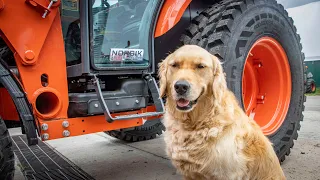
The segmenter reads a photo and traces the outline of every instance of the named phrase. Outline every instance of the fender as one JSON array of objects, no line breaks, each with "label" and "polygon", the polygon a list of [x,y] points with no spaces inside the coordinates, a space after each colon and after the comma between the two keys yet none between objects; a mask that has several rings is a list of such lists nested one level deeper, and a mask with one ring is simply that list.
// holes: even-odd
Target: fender
[{"label": "fender", "polygon": [[185,11],[191,2],[193,0],[180,0],[174,1],[166,0],[163,5],[161,10],[159,16],[156,26],[154,37],[158,37],[166,33],[167,32],[178,23],[182,16]]},{"label": "fender", "polygon": [[33,115],[31,106],[29,102],[25,93],[24,92],[22,87],[11,71],[9,71],[7,67],[3,64],[2,65],[2,61],[0,58],[1,63],[0,64],[0,81],[5,88],[6,88],[10,95],[15,105],[26,134],[29,146],[30,145],[34,145],[38,144],[38,140],[36,131],[35,118]]}]

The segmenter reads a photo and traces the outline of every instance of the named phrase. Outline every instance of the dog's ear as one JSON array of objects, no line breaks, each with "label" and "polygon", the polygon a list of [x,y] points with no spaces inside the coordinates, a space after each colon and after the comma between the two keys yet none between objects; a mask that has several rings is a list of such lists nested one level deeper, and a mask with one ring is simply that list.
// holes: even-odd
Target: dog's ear
[{"label": "dog's ear", "polygon": [[213,62],[213,67],[214,65],[213,72],[213,79],[212,88],[213,96],[219,101],[221,101],[222,96],[225,91],[227,88],[226,80],[225,75],[223,71],[223,68],[219,59],[215,56],[211,55]]},{"label": "dog's ear", "polygon": [[159,67],[158,73],[160,89],[160,97],[162,98],[166,94],[167,86],[167,75],[168,61],[172,55],[173,54],[171,54],[167,56],[162,62],[158,63],[158,67]]}]

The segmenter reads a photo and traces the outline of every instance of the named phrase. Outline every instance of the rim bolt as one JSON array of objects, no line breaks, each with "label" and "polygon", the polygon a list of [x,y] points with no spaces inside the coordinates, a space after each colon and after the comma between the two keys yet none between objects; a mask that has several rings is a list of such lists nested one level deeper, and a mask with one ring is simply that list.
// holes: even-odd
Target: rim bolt
[{"label": "rim bolt", "polygon": [[254,66],[258,68],[261,68],[262,67],[262,63],[260,62],[256,62],[258,63],[254,63]]},{"label": "rim bolt", "polygon": [[262,100],[266,99],[265,98],[265,96],[263,95],[258,95],[257,99]]},{"label": "rim bolt", "polygon": [[257,99],[257,104],[264,104],[265,96],[266,95],[258,94]]}]

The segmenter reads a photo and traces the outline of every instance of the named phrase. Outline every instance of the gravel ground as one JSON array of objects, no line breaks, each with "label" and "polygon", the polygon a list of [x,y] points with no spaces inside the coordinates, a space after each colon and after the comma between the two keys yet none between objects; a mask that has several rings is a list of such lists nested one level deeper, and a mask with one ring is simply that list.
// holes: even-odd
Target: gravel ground
[{"label": "gravel ground", "polygon": [[291,151],[291,154],[287,157],[282,166],[288,179],[297,180],[320,180],[320,133],[319,129],[320,125],[320,96],[307,96],[306,108],[304,114],[304,120],[301,124],[301,128],[298,139],[295,143],[295,145]]}]

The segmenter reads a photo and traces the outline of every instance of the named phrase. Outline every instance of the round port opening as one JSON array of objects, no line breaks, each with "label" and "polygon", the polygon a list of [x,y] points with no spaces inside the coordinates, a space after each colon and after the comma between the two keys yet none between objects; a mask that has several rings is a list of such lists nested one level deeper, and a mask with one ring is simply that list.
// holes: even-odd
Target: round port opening
[{"label": "round port opening", "polygon": [[55,93],[48,91],[46,91],[41,93],[37,96],[35,106],[36,104],[36,109],[40,115],[46,118],[54,117],[59,111],[61,106],[61,103],[59,98]]}]

